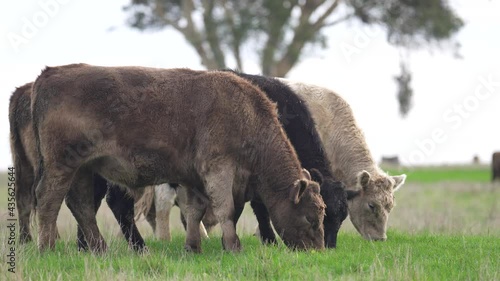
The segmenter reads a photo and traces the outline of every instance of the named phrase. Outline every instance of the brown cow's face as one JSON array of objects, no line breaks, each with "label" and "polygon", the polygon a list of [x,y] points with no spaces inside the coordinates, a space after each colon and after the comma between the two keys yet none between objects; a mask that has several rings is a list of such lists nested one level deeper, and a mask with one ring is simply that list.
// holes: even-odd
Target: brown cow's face
[{"label": "brown cow's face", "polygon": [[371,240],[381,240],[383,241],[387,239],[386,231],[389,214],[395,205],[394,196],[394,192],[399,189],[406,179],[406,175],[394,176],[382,176],[374,179],[367,171],[361,171],[358,176],[358,189],[354,192],[350,191],[348,194],[348,199],[349,214],[351,221],[360,234],[366,239]]},{"label": "brown cow's face", "polygon": [[320,195],[319,185],[315,182],[305,179],[296,181],[290,190],[289,199],[281,202],[277,207],[280,217],[277,221],[273,221],[276,230],[287,246],[296,249],[324,249],[324,232],[323,221],[325,213],[325,205]]}]

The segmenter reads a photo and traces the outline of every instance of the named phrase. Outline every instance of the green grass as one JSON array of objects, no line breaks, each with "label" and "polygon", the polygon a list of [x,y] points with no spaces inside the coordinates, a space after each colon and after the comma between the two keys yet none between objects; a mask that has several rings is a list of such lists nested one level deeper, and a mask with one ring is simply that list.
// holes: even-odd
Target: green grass
[{"label": "green grass", "polygon": [[407,182],[432,183],[445,181],[462,182],[487,182],[491,181],[491,169],[489,166],[476,165],[472,166],[435,166],[413,167],[404,167],[398,168],[388,167],[386,170],[392,175],[404,173],[407,175]]},{"label": "green grass", "polygon": [[[246,207],[238,225],[238,230],[243,246],[243,252],[234,254],[223,251],[220,240],[220,230],[216,229],[211,238],[202,242],[203,254],[186,253],[183,248],[185,235],[178,217],[178,209],[174,209],[171,220],[174,236],[171,242],[154,240],[151,228],[142,220],[138,226],[149,248],[149,254],[139,255],[129,250],[119,231],[119,226],[104,202],[98,214],[98,224],[109,246],[109,252],[100,256],[77,252],[75,243],[76,223],[64,204],[57,221],[61,238],[55,251],[39,254],[35,243],[16,247],[16,275],[7,271],[8,238],[6,204],[7,200],[6,177],[0,173],[0,261],[0,280],[254,280],[500,280],[500,185],[489,183],[489,170],[484,167],[424,167],[405,171],[409,174],[408,182],[395,194],[397,204],[389,219],[388,241],[384,242],[366,242],[355,230],[349,220],[345,220],[338,238],[338,249],[332,250],[305,252],[294,252],[283,246],[264,246],[252,235],[255,225],[255,219],[251,211]],[[389,171],[394,175],[400,171]]]},{"label": "green grass", "polygon": [[369,242],[352,233],[342,233],[338,239],[342,242],[336,250],[309,252],[299,252],[291,251],[281,246],[262,246],[255,237],[247,235],[242,237],[244,249],[241,253],[235,254],[222,251],[219,236],[203,242],[203,254],[186,253],[183,249],[183,235],[176,234],[172,242],[147,241],[150,249],[149,255],[137,255],[128,250],[123,240],[112,241],[110,252],[99,257],[88,253],[78,253],[74,242],[58,242],[56,251],[40,254],[33,243],[22,248],[19,252],[18,269],[23,279],[42,280],[176,280],[362,280],[498,280],[500,264],[500,238],[493,236],[435,235],[422,233],[415,236],[393,231],[388,234],[392,238],[385,242]]}]

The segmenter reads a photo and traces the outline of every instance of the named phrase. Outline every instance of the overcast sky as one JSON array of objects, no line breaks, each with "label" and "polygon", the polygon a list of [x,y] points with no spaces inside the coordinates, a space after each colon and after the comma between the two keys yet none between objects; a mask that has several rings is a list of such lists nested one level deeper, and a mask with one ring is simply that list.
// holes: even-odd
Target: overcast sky
[{"label": "overcast sky", "polygon": [[[368,29],[357,24],[339,25],[328,29],[329,49],[310,52],[289,74],[287,78],[328,87],[343,96],[351,105],[373,155],[377,161],[384,155],[399,155],[406,164],[469,163],[476,154],[484,162],[490,162],[492,151],[500,151],[500,38],[500,1],[477,0],[471,1],[450,1],[467,24],[457,37],[462,46],[460,52],[464,59],[455,59],[451,51],[425,50],[410,53],[410,65],[413,72],[414,106],[407,118],[403,119],[399,116],[396,98],[396,88],[392,77],[400,72],[398,50],[388,45],[383,32],[376,29]],[[174,67],[203,68],[197,55],[178,32],[168,29],[158,32],[140,33],[125,26],[125,15],[121,8],[128,0],[112,1],[41,0],[37,1],[10,1],[0,12],[0,142],[0,171],[12,165],[9,142],[8,105],[10,96],[15,88],[35,79],[43,67],[82,62],[98,65],[138,65],[170,68]],[[258,74],[257,59],[248,55],[244,61],[246,73]],[[52,3],[48,9],[42,3]]]}]

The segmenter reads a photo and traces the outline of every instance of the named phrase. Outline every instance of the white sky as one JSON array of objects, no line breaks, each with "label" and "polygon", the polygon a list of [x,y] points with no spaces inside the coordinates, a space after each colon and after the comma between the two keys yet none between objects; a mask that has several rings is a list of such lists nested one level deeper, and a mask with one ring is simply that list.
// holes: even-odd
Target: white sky
[{"label": "white sky", "polygon": [[[384,155],[398,155],[408,164],[468,163],[477,154],[483,162],[489,162],[492,152],[500,149],[500,54],[500,3],[496,1],[479,0],[475,1],[456,0],[450,2],[466,22],[466,27],[458,34],[463,59],[454,59],[451,52],[422,50],[411,54],[410,63],[413,74],[414,106],[408,117],[403,119],[399,116],[396,98],[396,88],[392,77],[400,72],[398,51],[385,42],[385,33],[372,29],[367,29],[356,24],[340,25],[329,29],[329,49],[308,54],[289,74],[288,78],[328,87],[342,95],[351,105],[360,126],[365,134],[372,153],[377,161]],[[9,142],[8,105],[10,96],[16,87],[34,80],[46,64],[51,66],[82,62],[99,65],[135,65],[161,67],[183,67],[203,69],[196,54],[179,33],[169,29],[158,32],[141,33],[125,27],[126,16],[121,9],[129,0],[111,1],[40,0],[36,1],[12,1],[0,13],[0,144],[0,171],[12,165]],[[255,57],[247,57],[244,62],[246,66],[245,72],[259,74]],[[23,37],[27,40],[16,47],[10,41],[13,34]],[[47,14],[40,3],[57,3]],[[347,57],[342,48],[347,46],[356,52]],[[489,90],[482,82],[489,80]],[[35,25],[31,30],[28,21]],[[111,32],[107,29],[117,27]]]}]

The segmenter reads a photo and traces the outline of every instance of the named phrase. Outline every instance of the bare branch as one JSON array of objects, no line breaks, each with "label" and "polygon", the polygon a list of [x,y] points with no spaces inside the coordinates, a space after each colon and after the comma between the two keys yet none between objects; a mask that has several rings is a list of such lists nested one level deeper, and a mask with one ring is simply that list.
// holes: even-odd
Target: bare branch
[{"label": "bare branch", "polygon": [[200,56],[203,65],[209,69],[216,69],[217,65],[211,57],[207,54],[207,50],[203,45],[203,39],[194,22],[192,17],[192,13],[195,9],[195,6],[192,0],[186,0],[182,2],[182,9],[183,15],[187,22],[186,27],[182,28],[183,29],[183,33],[185,37],[194,47],[197,52]]},{"label": "bare branch", "polygon": [[328,27],[333,26],[340,23],[350,19],[354,17],[356,15],[352,14],[349,14],[334,20],[330,22],[325,23],[321,26],[324,27]]},{"label": "bare branch", "polygon": [[221,43],[217,31],[218,27],[214,20],[213,12],[214,6],[214,0],[203,0],[202,3],[204,9],[203,18],[206,36],[206,39],[210,47],[211,52],[213,56],[213,60],[217,67],[215,68],[226,68],[225,62],[225,58],[223,53],[221,49]]},{"label": "bare branch", "polygon": [[272,17],[268,19],[270,23],[269,29],[267,31],[267,39],[262,51],[261,63],[262,67],[262,73],[265,75],[270,75],[276,71],[272,69],[276,61],[275,54],[282,42],[284,33],[283,31],[284,27],[288,22],[291,15],[292,10],[298,3],[298,1],[293,2],[287,10],[285,7],[280,7],[284,13],[279,17]]},{"label": "bare branch", "polygon": [[173,20],[169,19],[166,15],[166,11],[167,9],[162,1],[157,2],[159,1],[155,2],[156,5],[154,7],[153,12],[160,21],[164,23],[164,25],[169,25],[173,27],[175,29],[181,32],[185,31],[179,26],[178,21]]},{"label": "bare branch", "polygon": [[288,73],[298,60],[300,53],[307,42],[309,42],[314,35],[315,30],[314,29],[310,22],[310,18],[313,13],[322,3],[318,1],[308,1],[303,5],[301,7],[301,13],[298,24],[293,30],[294,35],[292,39],[288,45],[284,54],[278,62],[276,66],[275,70],[272,74],[273,76],[284,77]]},{"label": "bare branch", "polygon": [[305,45],[310,39],[312,37],[312,33],[309,33],[310,27],[302,26],[302,28],[296,32],[291,42],[288,46],[286,52],[278,62],[275,71],[272,75],[279,77],[284,77],[288,73],[298,60],[301,51]]},{"label": "bare branch", "polygon": [[323,25],[325,21],[332,13],[338,6],[340,2],[340,0],[335,0],[327,9],[316,21],[313,25],[315,30],[320,30]]},{"label": "bare branch", "polygon": [[242,44],[241,40],[240,40],[239,36],[237,36],[236,28],[233,15],[234,12],[229,9],[228,6],[228,2],[227,0],[223,0],[223,4],[222,6],[224,10],[224,12],[226,23],[229,27],[232,33],[232,39],[230,43],[230,47],[232,50],[234,58],[235,58],[238,71],[242,71],[243,69],[243,65],[242,61],[240,48]]}]

